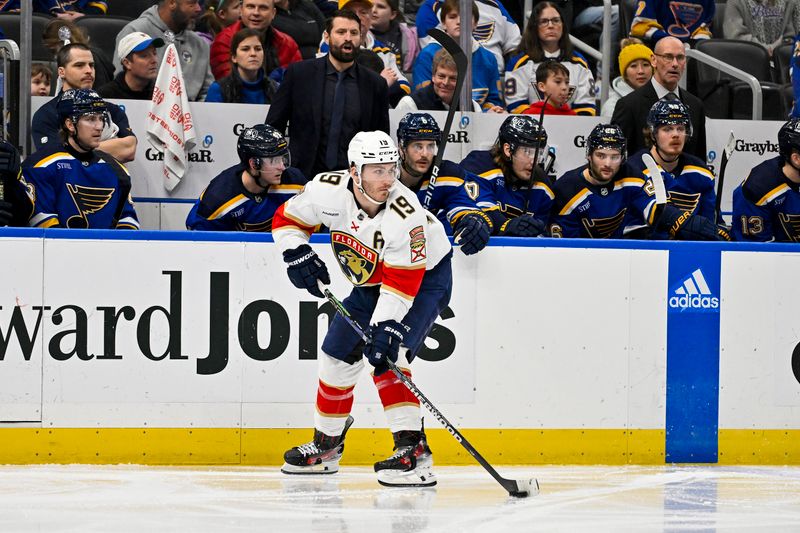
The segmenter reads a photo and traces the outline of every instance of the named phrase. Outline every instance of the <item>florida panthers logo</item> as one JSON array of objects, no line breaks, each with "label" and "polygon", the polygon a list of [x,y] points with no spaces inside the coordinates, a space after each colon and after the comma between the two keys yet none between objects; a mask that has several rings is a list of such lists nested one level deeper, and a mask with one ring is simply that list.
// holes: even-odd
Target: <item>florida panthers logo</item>
[{"label": "florida panthers logo", "polygon": [[342,232],[331,231],[331,243],[335,256],[340,267],[347,278],[355,285],[361,285],[367,282],[372,276],[376,269],[378,261],[378,253],[374,250],[366,246],[353,236]]}]

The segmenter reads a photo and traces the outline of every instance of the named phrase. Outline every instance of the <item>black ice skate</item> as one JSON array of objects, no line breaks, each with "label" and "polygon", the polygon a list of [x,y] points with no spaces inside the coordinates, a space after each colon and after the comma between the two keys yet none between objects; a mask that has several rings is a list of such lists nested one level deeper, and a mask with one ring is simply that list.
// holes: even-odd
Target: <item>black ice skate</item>
[{"label": "black ice skate", "polygon": [[437,481],[432,469],[433,464],[432,453],[428,445],[424,431],[400,431],[393,434],[395,444],[394,448],[395,453],[385,460],[375,463],[374,468],[378,476],[378,481],[381,485],[396,487],[408,486],[415,487],[427,487],[436,485]]},{"label": "black ice skate", "polygon": [[329,436],[315,429],[314,440],[291,449],[285,452],[284,457],[285,462],[281,470],[284,474],[332,474],[338,472],[339,466],[339,461],[342,456],[344,448],[344,440],[347,432],[354,420],[352,416],[348,416],[341,436]]}]

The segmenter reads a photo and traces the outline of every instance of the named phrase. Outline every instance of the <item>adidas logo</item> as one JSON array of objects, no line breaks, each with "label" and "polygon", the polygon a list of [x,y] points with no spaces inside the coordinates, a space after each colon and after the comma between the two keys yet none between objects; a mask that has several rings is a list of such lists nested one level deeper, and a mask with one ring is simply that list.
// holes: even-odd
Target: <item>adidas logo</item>
[{"label": "adidas logo", "polygon": [[674,309],[685,310],[715,310],[719,308],[719,299],[713,295],[705,279],[701,270],[697,269],[688,277],[683,281],[681,286],[677,287],[669,299],[669,307]]}]

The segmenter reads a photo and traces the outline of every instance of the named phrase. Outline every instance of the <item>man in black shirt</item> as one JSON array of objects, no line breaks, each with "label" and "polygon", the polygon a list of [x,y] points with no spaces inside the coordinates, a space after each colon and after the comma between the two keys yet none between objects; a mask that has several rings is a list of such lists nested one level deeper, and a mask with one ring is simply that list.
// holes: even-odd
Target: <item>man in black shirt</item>
[{"label": "man in black shirt", "polygon": [[122,72],[118,73],[112,81],[100,87],[97,91],[104,99],[124,99],[151,100],[155,81],[158,73],[159,65],[156,49],[165,45],[164,41],[160,38],[152,38],[144,32],[133,32],[122,38],[117,47],[117,54],[122,66]]}]

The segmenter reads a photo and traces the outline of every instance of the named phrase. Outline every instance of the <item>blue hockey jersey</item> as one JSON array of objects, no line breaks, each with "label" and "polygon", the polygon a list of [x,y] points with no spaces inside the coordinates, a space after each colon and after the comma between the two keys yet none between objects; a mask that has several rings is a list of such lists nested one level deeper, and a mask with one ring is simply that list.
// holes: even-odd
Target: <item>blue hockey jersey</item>
[{"label": "blue hockey jersey", "polygon": [[[443,160],[433,191],[429,208],[442,223],[448,235],[452,235],[454,229],[462,217],[469,213],[482,213],[476,202],[477,195],[473,196],[476,191],[462,166],[449,160]],[[429,174],[415,187],[408,187],[416,193],[418,198],[423,205],[429,184]]]},{"label": "blue hockey jersey", "polygon": [[[107,13],[107,2],[102,0],[33,0],[33,11],[50,15],[56,15],[65,11],[79,11],[86,14],[97,15],[101,15]],[[0,12],[16,12],[20,11],[20,0],[7,0],[4,2],[0,0]]]},{"label": "blue hockey jersey", "polygon": [[651,200],[644,192],[645,179],[637,177],[623,177],[620,172],[606,185],[594,185],[586,179],[587,164],[567,172],[555,181],[553,188],[555,196],[552,209],[549,230],[552,237],[605,239],[610,238],[622,238],[625,226],[624,221],[627,215],[632,212],[642,214]]},{"label": "blue hockey jersey", "polygon": [[218,231],[244,231],[269,232],[272,228],[272,218],[278,207],[291,197],[300,192],[308,180],[298,169],[291,167],[284,171],[279,185],[270,186],[263,194],[253,194],[245,189],[241,177],[246,167],[240,164],[225,170],[212,180],[196,202],[187,217],[186,225],[189,230]]},{"label": "blue hockey jersey", "polygon": [[[683,211],[703,216],[716,223],[715,201],[716,203],[715,179],[714,175],[700,159],[690,154],[684,153],[680,156],[677,167],[671,173],[662,169],[662,176],[668,197],[668,203]],[[643,149],[627,159],[620,172],[626,178],[634,177],[647,181],[650,176],[642,159],[642,154],[649,153],[649,149]],[[626,222],[626,232],[636,228],[653,224],[653,219],[655,202],[652,191],[648,191],[652,202],[643,213],[629,213]],[[665,232],[654,232],[650,237],[656,239],[667,239],[669,235]]]},{"label": "blue hockey jersey", "polygon": [[551,181],[534,181],[529,188],[527,184],[513,183],[504,176],[502,171],[494,161],[489,151],[483,150],[476,150],[469,153],[461,163],[472,184],[467,184],[467,189],[476,200],[477,205],[491,218],[493,225],[493,234],[497,234],[506,220],[524,214],[527,201],[527,212],[545,224],[547,224],[554,196]]},{"label": "blue hockey jersey", "polygon": [[125,166],[109,155],[97,150],[87,153],[80,153],[65,144],[51,143],[34,153],[23,163],[21,184],[32,205],[32,215],[29,221],[30,226],[45,228],[52,227],[106,229],[139,229],[139,223],[130,195],[130,177]]},{"label": "blue hockey jersey", "polygon": [[759,241],[800,242],[800,186],[787,178],[783,173],[781,158],[777,157],[765,161],[753,168],[747,178],[733,192],[732,232],[734,240]]},{"label": "blue hockey jersey", "polygon": [[632,21],[630,31],[630,36],[655,41],[667,36],[672,36],[684,41],[711,37],[711,24],[714,18],[716,7],[716,0],[640,0]]}]

